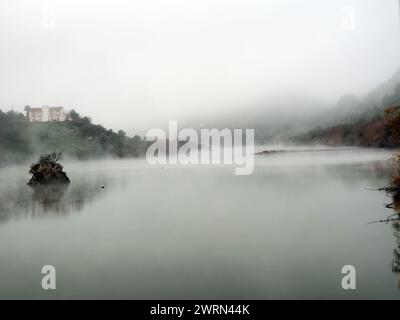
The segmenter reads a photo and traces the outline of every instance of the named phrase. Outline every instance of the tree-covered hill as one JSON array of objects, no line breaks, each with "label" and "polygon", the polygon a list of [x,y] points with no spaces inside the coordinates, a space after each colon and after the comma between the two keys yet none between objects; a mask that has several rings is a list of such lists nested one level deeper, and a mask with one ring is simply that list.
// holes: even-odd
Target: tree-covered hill
[{"label": "tree-covered hill", "polygon": [[77,112],[73,111],[70,112],[71,121],[59,122],[32,123],[28,122],[23,114],[11,111],[5,113],[0,110],[0,164],[29,161],[32,158],[40,154],[52,152],[62,152],[66,156],[81,159],[95,158],[105,156],[109,156],[121,158],[132,157],[138,157],[144,154],[149,143],[141,139],[139,136],[129,137],[122,131],[116,132],[107,129],[100,125],[93,124],[89,118],[80,116]]},{"label": "tree-covered hill", "polygon": [[[386,109],[400,106],[400,69],[386,86],[382,85],[361,102],[355,103],[351,107],[349,103],[342,105],[347,107],[340,121],[336,120],[336,124],[324,127],[319,126],[305,133],[296,136],[291,139],[294,142],[302,144],[310,144],[311,143],[338,146],[344,145],[349,146],[380,147],[386,147],[391,148],[400,146],[400,141],[392,138],[390,134],[385,116]],[[339,113],[340,109],[336,107],[336,111]],[[392,81],[399,81],[396,85]]]},{"label": "tree-covered hill", "polygon": [[400,84],[398,84],[393,94],[385,96],[382,100],[382,106],[386,106],[378,109],[378,113],[372,113],[367,109],[358,118],[326,128],[316,128],[304,134],[293,137],[292,141],[302,144],[316,143],[320,144],[338,146],[346,145],[349,146],[375,147],[384,148],[394,148],[400,146],[400,140],[393,137],[393,129],[389,124],[387,110],[396,110],[396,115],[399,111],[400,99]]}]

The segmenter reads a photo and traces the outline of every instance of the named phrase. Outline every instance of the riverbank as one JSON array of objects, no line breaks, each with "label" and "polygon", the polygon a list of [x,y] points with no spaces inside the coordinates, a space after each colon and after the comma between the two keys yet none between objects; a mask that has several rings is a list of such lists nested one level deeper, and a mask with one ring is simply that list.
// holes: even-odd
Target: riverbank
[{"label": "riverbank", "polygon": [[115,132],[102,126],[97,124],[93,124],[89,118],[80,116],[77,112],[72,111],[70,115],[72,121],[58,122],[43,122],[34,123],[28,122],[23,114],[11,111],[6,113],[0,112],[0,165],[15,163],[23,163],[30,159],[34,159],[43,154],[54,152],[62,152],[65,157],[80,159],[86,159],[104,157],[124,158],[137,157],[144,155],[149,143],[139,136],[129,137],[122,131]]}]

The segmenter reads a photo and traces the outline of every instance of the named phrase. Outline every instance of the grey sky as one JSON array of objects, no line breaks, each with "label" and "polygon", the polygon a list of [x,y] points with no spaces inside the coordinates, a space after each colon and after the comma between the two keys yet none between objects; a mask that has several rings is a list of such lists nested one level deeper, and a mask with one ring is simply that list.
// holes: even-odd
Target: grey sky
[{"label": "grey sky", "polygon": [[75,108],[81,113],[91,116],[94,121],[115,129],[122,128],[132,133],[171,119],[195,116],[202,113],[223,111],[238,108],[258,99],[285,92],[308,94],[333,104],[344,93],[362,94],[389,78],[400,65],[400,34],[398,0],[303,0],[242,0],[163,0],[117,1],[60,0],[42,1],[0,0],[0,109],[7,110],[12,104],[20,111],[25,104],[37,105],[48,104]]}]

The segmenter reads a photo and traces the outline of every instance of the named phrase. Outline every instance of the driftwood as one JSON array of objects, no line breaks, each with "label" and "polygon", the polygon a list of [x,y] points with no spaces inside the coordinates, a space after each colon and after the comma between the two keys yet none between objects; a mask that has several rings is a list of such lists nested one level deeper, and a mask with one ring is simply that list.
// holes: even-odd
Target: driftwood
[{"label": "driftwood", "polygon": [[378,220],[370,222],[367,224],[383,223],[387,223],[391,222],[400,221],[400,214],[398,213],[391,215],[386,219]]},{"label": "driftwood", "polygon": [[380,188],[374,188],[376,189],[370,188],[366,188],[367,190],[376,191],[384,191],[388,193],[400,193],[400,187],[382,187]]},{"label": "driftwood", "polygon": [[389,187],[383,186],[385,187],[377,188],[373,189],[367,188],[368,190],[381,191],[385,191],[386,193],[391,195],[393,201],[390,203],[384,204],[385,208],[392,209],[396,211],[396,213],[392,214],[386,219],[377,220],[369,223],[367,224],[382,223],[396,222],[400,221],[399,202],[400,204],[400,186],[397,184],[395,184]]},{"label": "driftwood", "polygon": [[32,164],[29,172],[32,176],[27,185],[33,186],[40,185],[54,184],[52,183],[67,184],[71,181],[63,170],[63,166],[58,162],[61,158],[61,153],[53,153],[46,155],[42,155],[37,163]]}]

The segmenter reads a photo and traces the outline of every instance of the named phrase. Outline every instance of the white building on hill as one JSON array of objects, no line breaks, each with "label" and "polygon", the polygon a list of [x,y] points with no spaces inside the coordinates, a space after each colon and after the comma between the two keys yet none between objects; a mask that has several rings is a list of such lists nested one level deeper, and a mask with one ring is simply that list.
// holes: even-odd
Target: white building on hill
[{"label": "white building on hill", "polygon": [[47,105],[40,107],[30,107],[29,105],[25,107],[26,114],[28,121],[33,122],[39,122],[60,121],[64,121],[68,120],[68,115],[65,111],[63,107],[50,107]]}]

